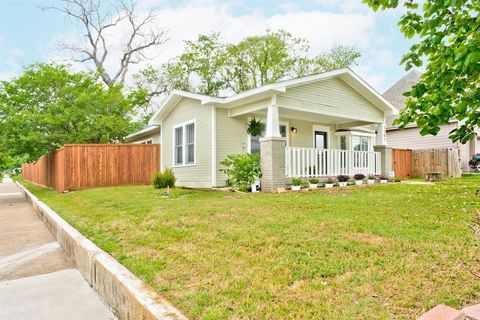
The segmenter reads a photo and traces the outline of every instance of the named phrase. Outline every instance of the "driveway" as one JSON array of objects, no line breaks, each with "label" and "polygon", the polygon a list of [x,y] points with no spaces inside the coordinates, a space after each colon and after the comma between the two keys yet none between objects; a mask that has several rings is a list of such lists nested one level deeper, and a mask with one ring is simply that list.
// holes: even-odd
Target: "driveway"
[{"label": "driveway", "polygon": [[32,207],[16,184],[7,178],[0,185],[0,319],[48,320],[67,319],[73,320],[110,319],[116,319],[108,308],[102,302],[96,293],[87,283],[76,268],[74,261],[68,257],[42,221],[35,213]]}]

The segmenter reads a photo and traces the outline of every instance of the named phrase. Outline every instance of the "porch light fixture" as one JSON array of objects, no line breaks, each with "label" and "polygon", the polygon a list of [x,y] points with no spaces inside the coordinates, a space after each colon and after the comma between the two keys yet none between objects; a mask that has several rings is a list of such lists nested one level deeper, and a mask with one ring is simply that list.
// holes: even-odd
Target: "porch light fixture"
[{"label": "porch light fixture", "polygon": [[291,133],[297,133],[297,128],[293,127],[291,127]]}]

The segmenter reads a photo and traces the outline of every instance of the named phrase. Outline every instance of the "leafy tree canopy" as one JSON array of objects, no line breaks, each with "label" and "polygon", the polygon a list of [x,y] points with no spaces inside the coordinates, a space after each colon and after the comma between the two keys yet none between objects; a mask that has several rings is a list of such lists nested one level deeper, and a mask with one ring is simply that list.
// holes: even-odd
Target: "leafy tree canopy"
[{"label": "leafy tree canopy", "polygon": [[99,79],[97,75],[82,72],[78,73],[71,72],[67,66],[52,64],[36,64],[26,68],[23,74],[9,81],[0,81],[0,154],[3,159],[23,157],[28,161],[36,160],[41,156],[54,151],[66,143],[106,143],[122,141],[127,134],[131,132],[135,124],[130,117],[134,108],[134,102],[123,95],[121,91],[121,86],[112,86],[107,88]]},{"label": "leafy tree canopy", "polygon": [[[440,125],[445,124],[452,119],[456,119],[462,122],[460,127],[450,132],[450,138],[454,141],[465,143],[474,137],[480,123],[480,18],[480,0],[448,0],[444,1],[432,0],[409,0],[402,2],[406,11],[399,21],[400,29],[407,38],[418,38],[417,43],[411,46],[410,51],[404,55],[401,63],[405,64],[407,70],[415,66],[421,66],[426,60],[426,67],[420,81],[407,94],[406,106],[402,111],[397,123],[402,127],[415,122],[421,129],[421,135],[431,134],[435,135],[440,129]],[[362,0],[375,10],[382,9],[395,8],[399,6],[399,0]]]},{"label": "leafy tree canopy", "polygon": [[247,37],[238,43],[227,43],[222,40],[219,33],[211,33],[207,35],[200,35],[196,41],[186,41],[183,53],[162,66],[158,71],[151,67],[142,70],[135,78],[138,87],[149,92],[169,91],[175,89],[186,90],[209,95],[218,95],[222,91],[228,91],[237,93],[288,78],[294,78],[353,65],[360,56],[359,50],[351,47],[337,46],[330,51],[311,58],[309,51],[309,44],[307,40],[295,37],[283,30],[273,32],[269,31],[262,35]]}]

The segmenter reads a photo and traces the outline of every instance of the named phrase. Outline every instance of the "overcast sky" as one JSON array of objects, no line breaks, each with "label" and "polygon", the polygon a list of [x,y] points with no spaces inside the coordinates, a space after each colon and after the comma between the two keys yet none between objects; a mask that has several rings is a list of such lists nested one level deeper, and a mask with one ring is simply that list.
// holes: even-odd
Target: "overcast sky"
[{"label": "overcast sky", "polygon": [[[264,33],[267,28],[287,30],[296,36],[305,38],[311,43],[311,53],[315,54],[329,49],[336,44],[355,46],[361,50],[363,57],[353,69],[381,93],[406,73],[399,63],[401,57],[411,45],[400,32],[397,23],[401,15],[401,10],[374,13],[359,0],[306,0],[302,1],[276,0],[257,1],[251,0],[201,0],[197,1],[139,0],[140,10],[153,9],[158,17],[159,24],[168,29],[168,41],[161,48],[152,64],[161,64],[182,51],[183,40],[194,40],[198,34],[219,31],[226,41],[236,42],[249,35]],[[24,66],[37,62],[43,62],[58,58],[57,43],[66,39],[77,39],[80,29],[70,20],[66,19],[58,12],[40,10],[39,6],[51,4],[53,0],[0,0],[0,80],[5,80],[19,74]]]}]

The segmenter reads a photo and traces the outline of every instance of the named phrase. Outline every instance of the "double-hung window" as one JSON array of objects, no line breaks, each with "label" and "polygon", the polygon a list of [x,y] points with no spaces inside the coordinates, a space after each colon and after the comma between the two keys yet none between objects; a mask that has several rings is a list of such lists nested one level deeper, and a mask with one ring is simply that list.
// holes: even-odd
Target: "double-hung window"
[{"label": "double-hung window", "polygon": [[195,163],[195,122],[191,122],[174,127],[174,135],[173,139],[174,145],[174,165],[177,166],[187,165],[191,165]]}]

